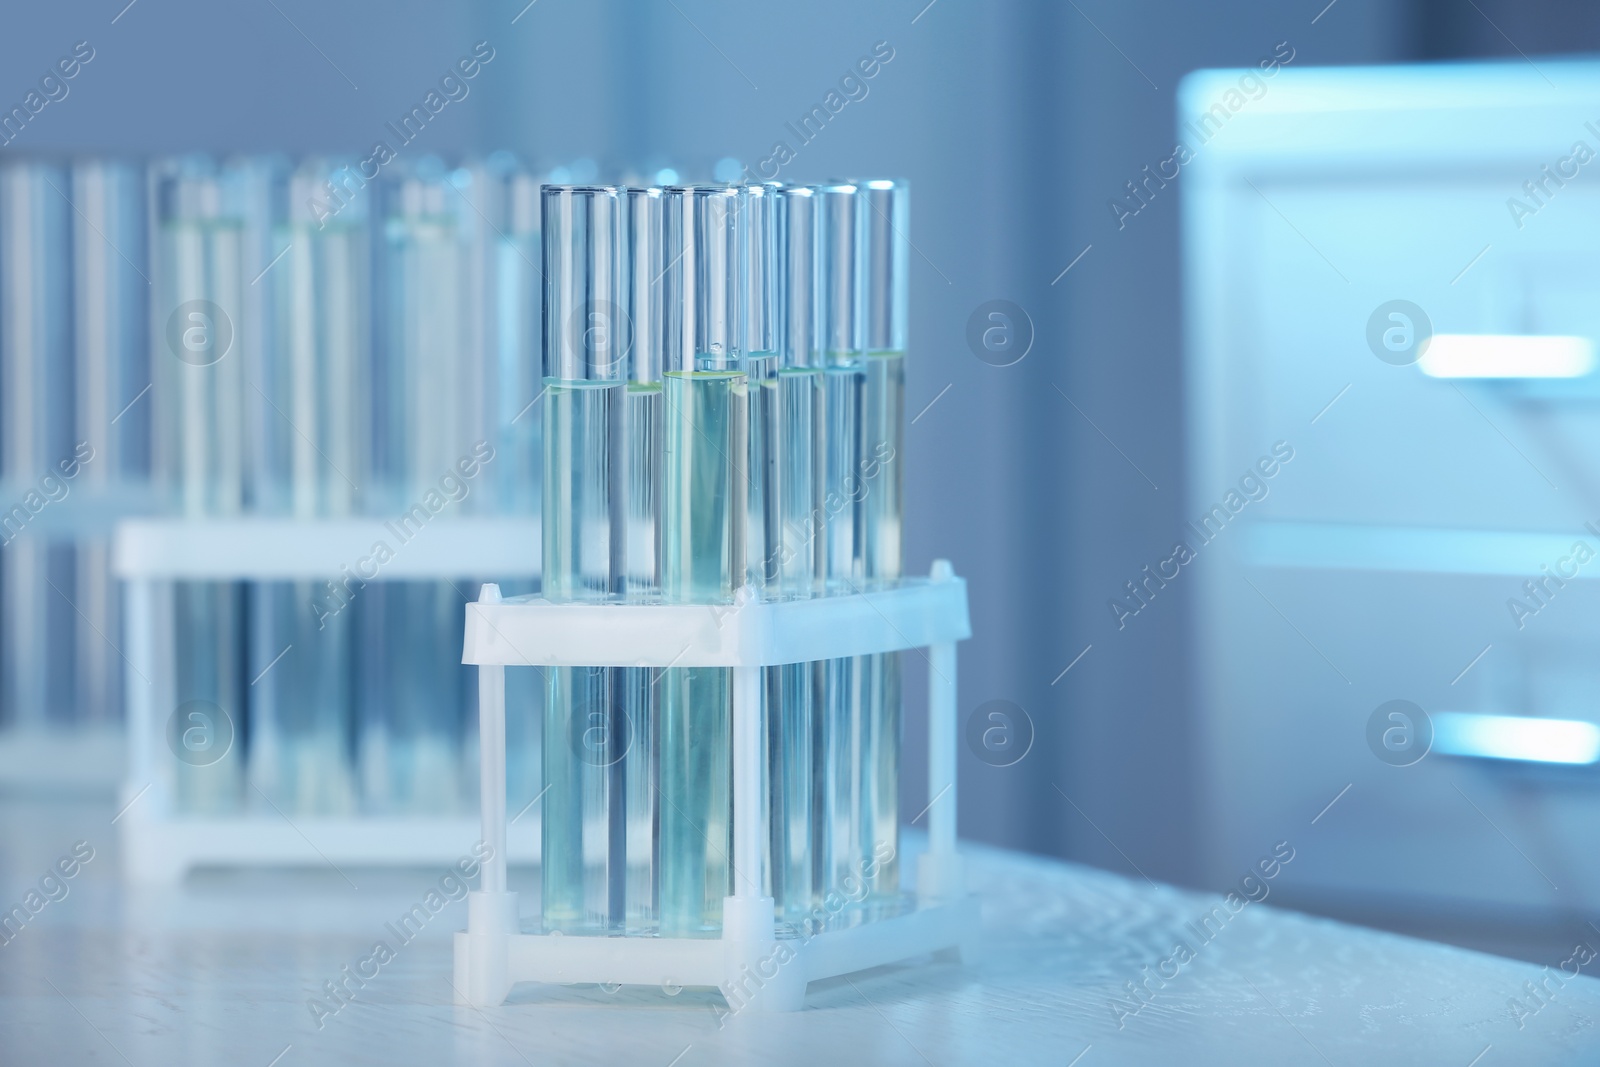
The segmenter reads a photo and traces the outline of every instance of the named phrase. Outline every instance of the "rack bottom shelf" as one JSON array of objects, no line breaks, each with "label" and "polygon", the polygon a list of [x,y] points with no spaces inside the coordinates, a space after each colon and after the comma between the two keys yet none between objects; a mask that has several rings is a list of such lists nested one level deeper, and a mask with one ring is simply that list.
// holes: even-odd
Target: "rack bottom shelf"
[{"label": "rack bottom shelf", "polygon": [[718,939],[566,936],[538,934],[457,932],[454,945],[456,999],[484,1006],[502,1003],[513,985],[524,983],[654,986],[669,996],[684,988],[715,988],[724,996],[729,1015],[744,1011],[794,1011],[802,1008],[808,982],[851,973],[944,950],[954,950],[963,962],[971,963],[978,948],[978,898],[966,897],[847,928],[822,932],[807,938],[783,939],[756,944]]},{"label": "rack bottom shelf", "polygon": [[[254,867],[351,865],[392,866],[449,865],[474,855],[472,848],[481,838],[481,824],[472,816],[419,818],[394,816],[294,817],[293,822],[272,814],[220,817],[142,816],[136,806],[121,817],[117,826],[123,871],[130,880],[148,883],[179,882],[188,871],[202,867]],[[507,832],[513,857],[520,863],[537,862],[539,845],[538,821],[533,818]]]}]

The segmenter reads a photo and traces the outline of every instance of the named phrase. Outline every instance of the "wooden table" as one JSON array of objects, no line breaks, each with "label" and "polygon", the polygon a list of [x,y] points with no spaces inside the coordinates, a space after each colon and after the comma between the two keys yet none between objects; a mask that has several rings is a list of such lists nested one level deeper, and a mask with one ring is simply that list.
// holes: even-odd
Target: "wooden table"
[{"label": "wooden table", "polygon": [[[309,849],[306,870],[266,874],[202,873],[178,890],[134,889],[117,884],[110,803],[12,801],[0,802],[0,899],[8,909],[81,839],[95,854],[0,950],[0,1064],[79,1063],[280,1067],[308,1064],[623,1064],[647,1067],[769,1063],[830,1067],[865,1063],[1106,1065],[1435,1064],[1451,1067],[1600,1062],[1600,982],[1522,963],[1248,904],[1233,912],[1222,900],[1046,859],[974,847],[968,863],[984,901],[985,959],[973,968],[945,962],[890,968],[812,985],[805,1012],[718,1019],[720,1000],[707,992],[519,987],[504,1007],[482,1012],[452,1003],[450,933],[465,924],[465,904],[450,903],[402,946],[389,927],[439,883],[442,871],[333,870]],[[307,1003],[368,956],[379,939],[400,947],[338,1012],[311,1011]],[[536,870],[512,868],[513,889],[536,893]],[[1549,990],[1530,999],[1528,982]],[[1276,878],[1293,879],[1292,862]]]}]

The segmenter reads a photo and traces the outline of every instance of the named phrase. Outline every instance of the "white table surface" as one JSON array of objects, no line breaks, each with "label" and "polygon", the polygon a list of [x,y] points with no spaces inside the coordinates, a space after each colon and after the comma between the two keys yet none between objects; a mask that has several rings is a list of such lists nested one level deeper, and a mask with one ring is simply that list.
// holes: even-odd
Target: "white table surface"
[{"label": "white table surface", "polygon": [[[503,1007],[482,1011],[452,1004],[450,932],[465,925],[465,904],[452,904],[319,1031],[306,1004],[341,968],[368,954],[386,927],[434,885],[440,872],[355,870],[201,874],[177,890],[128,889],[118,884],[111,804],[0,801],[0,898],[7,910],[78,839],[92,843],[96,858],[0,952],[0,1064],[102,1064],[294,1067],[304,1064],[616,1064],[682,1067],[704,1064],[1049,1064],[1100,1067],[1116,1064],[1336,1065],[1433,1064],[1455,1067],[1600,1062],[1600,981],[1570,979],[1519,1027],[1508,1001],[1545,975],[1537,966],[1279,911],[1265,904],[1245,907],[1121,1030],[1110,1005],[1218,900],[1091,869],[995,850],[971,849],[969,863],[984,904],[985,959],[975,967],[939,962],[892,967],[812,985],[804,1012],[782,1016],[739,1015],[720,1029],[710,992],[519,987]],[[512,868],[513,888],[537,886],[535,870]]]}]

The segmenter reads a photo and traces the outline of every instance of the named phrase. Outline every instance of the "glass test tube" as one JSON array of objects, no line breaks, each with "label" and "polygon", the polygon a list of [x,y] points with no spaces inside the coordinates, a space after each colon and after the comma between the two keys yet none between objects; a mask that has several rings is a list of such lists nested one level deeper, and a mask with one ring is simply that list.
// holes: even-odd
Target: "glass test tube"
[{"label": "glass test tube", "polygon": [[458,203],[458,224],[468,247],[464,298],[471,307],[464,326],[474,367],[466,368],[475,421],[481,423],[497,453],[492,464],[474,483],[471,498],[478,513],[537,515],[540,483],[539,432],[541,423],[539,351],[539,187],[536,177],[507,152],[497,152],[483,159],[469,161],[451,174],[451,186]]},{"label": "glass test tube", "polygon": [[[481,362],[473,389],[482,391],[484,418],[491,423],[496,452],[494,467],[473,491],[467,509],[481,513],[514,514],[538,513],[540,496],[544,383],[537,360],[539,302],[528,297],[539,284],[540,198],[538,181],[508,153],[498,152],[484,159],[467,163],[452,174],[452,186],[470,210],[459,213],[467,247],[469,349]],[[506,677],[508,804],[517,811],[542,792],[544,711],[547,683],[544,670],[512,673]],[[468,742],[464,767],[469,776],[476,773],[476,718],[469,715],[465,720]],[[535,591],[532,583],[500,581],[507,595]]]},{"label": "glass test tube", "polygon": [[825,434],[824,373],[817,338],[817,200],[813,188],[794,186],[779,190],[780,283],[781,287],[781,365],[779,371],[779,518],[778,595],[787,598],[811,597],[823,593],[827,558],[823,475]]},{"label": "glass test tube", "polygon": [[780,359],[780,326],[777,183],[742,186],[739,191],[737,227],[740,244],[739,276],[743,339],[743,363],[748,385],[748,450],[746,462],[746,581],[761,592],[777,583],[779,561],[777,495],[773,490],[776,478],[777,372]]},{"label": "glass test tube", "polygon": [[[386,505],[395,552],[425,531],[434,514],[466,501],[459,465],[483,462],[481,401],[474,359],[461,357],[469,350],[464,291],[466,276],[459,218],[465,209],[441,161],[427,157],[401,172],[384,190],[388,200],[383,227],[384,310],[378,371],[384,402],[381,432],[388,486]],[[448,580],[370,583],[359,594],[378,633],[375,700],[364,700],[360,743],[363,786],[368,804],[376,808],[436,815],[462,808],[462,722],[467,670],[459,663],[465,594]]]},{"label": "glass test tube", "polygon": [[[862,582],[869,587],[902,578],[904,491],[904,370],[908,315],[909,191],[905,181],[875,180],[861,183],[858,230],[862,244],[865,350],[861,413],[861,451],[856,472],[862,483],[860,557]],[[863,837],[856,860],[868,872],[876,859],[876,878],[863,880],[875,904],[891,904],[900,897],[898,819],[902,710],[901,652],[858,657],[865,708],[861,718]]]},{"label": "glass test tube", "polygon": [[[545,598],[555,602],[604,601],[619,592],[626,582],[625,473],[626,327],[624,283],[626,221],[623,191],[611,186],[545,186],[542,191],[544,371],[545,396],[542,577]],[[546,931],[605,933],[622,926],[626,891],[623,799],[617,788],[625,769],[627,716],[613,714],[617,672],[601,667],[548,667],[542,746],[546,795],[541,805],[543,920]]]},{"label": "glass test tube", "polygon": [[[627,189],[627,322],[632,342],[626,398],[625,501],[625,599],[649,602],[660,597],[661,467],[664,401],[661,378],[665,323],[664,197],[660,187]],[[651,933],[657,928],[657,863],[659,690],[656,669],[622,667],[616,671],[627,731],[627,745],[622,768],[626,792],[626,858],[625,925],[628,933]]]},{"label": "glass test tube", "polygon": [[[737,224],[743,360],[747,384],[747,450],[744,458],[745,504],[746,584],[762,598],[777,590],[779,561],[777,458],[777,419],[780,331],[777,184],[747,184],[739,189]],[[762,891],[777,902],[780,882],[787,873],[779,861],[777,827],[787,813],[782,762],[790,750],[782,742],[784,667],[772,666],[762,669],[761,700],[761,751],[765,771],[761,803],[769,834],[768,854],[762,873]]]},{"label": "glass test tube", "polygon": [[[244,457],[245,508],[287,511],[287,481],[275,475],[273,463],[291,448],[286,439],[297,432],[284,416],[288,401],[276,394],[277,320],[274,311],[277,283],[273,275],[282,261],[266,270],[282,247],[280,229],[285,221],[288,179],[294,168],[288,157],[277,153],[228,158],[221,169],[228,203],[242,225],[242,255],[247,283],[238,334],[245,358]],[[268,648],[270,631],[255,624],[252,615],[251,656],[252,679],[281,648]]]},{"label": "glass test tube", "polygon": [[[366,482],[368,350],[369,199],[355,166],[311,159],[289,176],[281,218],[273,230],[271,255],[283,254],[267,276],[273,287],[273,349],[265,363],[261,387],[272,395],[262,421],[270,424],[257,495],[260,507],[304,519],[349,517],[357,512],[358,487]],[[330,581],[265,582],[258,591],[264,602],[256,616],[268,635],[252,694],[251,779],[281,808],[309,814],[350,814],[357,806],[354,758],[354,612],[346,609],[358,586],[341,578]],[[267,669],[281,652],[285,659]]]},{"label": "glass test tube", "polygon": [[[824,364],[825,418],[823,462],[824,498],[825,579],[829,592],[851,593],[860,589],[861,497],[863,487],[856,468],[861,451],[861,412],[864,378],[860,247],[858,230],[859,190],[851,184],[832,184],[816,188],[818,344]],[[870,852],[862,792],[866,765],[862,656],[829,660],[822,669],[821,710],[816,732],[817,796],[817,872],[819,894],[842,893],[860,881],[859,857]],[[847,908],[843,921],[854,921],[859,912]]]},{"label": "glass test tube", "polygon": [[[823,423],[823,374],[816,364],[814,288],[815,198],[808,187],[776,189],[774,201],[772,272],[775,292],[775,329],[781,365],[772,379],[773,397],[766,491],[769,507],[765,596],[774,599],[808,598],[819,593],[822,506],[820,470]],[[770,842],[766,889],[773,896],[779,923],[802,924],[815,901],[814,822],[814,741],[818,663],[796,663],[767,668],[767,753]],[[765,295],[765,287],[753,287],[751,305]]]},{"label": "glass test tube", "polygon": [[[466,344],[458,365],[466,379],[475,421],[483,425],[483,437],[494,449],[494,459],[472,479],[463,479],[468,496],[453,507],[478,515],[538,515],[540,487],[541,372],[539,365],[539,187],[537,179],[512,154],[503,151],[468,160],[450,174],[450,186],[458,204],[457,219],[464,245],[464,285]],[[540,738],[544,681],[541,671],[517,670],[505,674],[507,804],[511,812],[522,811],[542,790]],[[462,771],[470,797],[478,790],[478,717],[470,712],[463,716]],[[537,592],[535,581],[483,574],[483,579],[497,581],[506,597]],[[466,709],[475,708],[476,672],[466,672]]]},{"label": "glass test tube", "polygon": [[[243,230],[240,208],[212,163],[201,157],[187,157],[164,169],[157,180],[156,201],[158,220],[156,294],[152,314],[155,441],[159,469],[185,518],[239,515],[244,504],[244,366],[250,355],[245,349]],[[180,810],[203,813],[236,809],[242,800],[246,703],[244,599],[240,582],[176,581],[174,587],[175,696],[180,709],[195,701],[186,718],[202,729],[194,736],[205,742],[208,724],[194,716],[220,715],[231,721],[233,742],[226,754],[210,763],[177,760],[174,798]]]},{"label": "glass test tube", "polygon": [[[663,600],[676,603],[730,603],[745,579],[746,485],[748,393],[741,348],[737,190],[725,187],[670,187],[666,192],[666,250],[672,258],[666,299],[669,324],[665,374],[661,583]],[[725,668],[673,667],[661,674],[660,775],[660,929],[663,936],[706,937],[719,933],[723,901],[732,888],[731,847],[731,671]],[[759,879],[760,872],[743,872],[738,876]]]},{"label": "glass test tube", "polygon": [[[82,218],[73,227],[73,325],[76,406],[73,448],[80,442],[96,450],[93,461],[79,465],[76,484],[88,492],[130,494],[148,478],[150,406],[137,402],[149,384],[147,313],[150,302],[149,284],[139,265],[147,263],[146,196],[143,172],[130,163],[85,159],[72,164],[70,194]],[[75,599],[79,611],[76,678],[80,714],[91,723],[115,723],[121,719],[124,664],[116,649],[123,647],[119,588],[110,571],[109,538],[97,536],[78,542]]]},{"label": "glass test tube", "polygon": [[[281,392],[276,369],[278,359],[274,295],[278,281],[268,270],[283,266],[272,259],[280,251],[290,165],[286,157],[272,154],[229,157],[217,169],[225,210],[239,225],[239,254],[244,276],[253,282],[244,286],[241,306],[230,314],[234,335],[234,355],[242,361],[242,495],[245,511],[286,512],[288,508],[287,456],[295,430],[286,414],[293,405]],[[245,733],[249,742],[245,750],[246,804],[259,813],[273,815],[272,805],[293,806],[293,795],[280,800],[274,710],[276,686],[301,665],[283,632],[294,606],[287,583],[242,583],[244,629],[243,676],[257,683],[246,687]]]},{"label": "glass test tube", "polygon": [[70,237],[67,173],[55,164],[10,161],[0,171],[0,414],[0,459],[6,483],[18,492],[0,508],[0,681],[3,685],[3,717],[9,725],[34,730],[70,724],[73,714],[71,635],[74,625],[71,547],[49,543],[33,519],[51,485],[67,486],[58,463],[73,462]]}]

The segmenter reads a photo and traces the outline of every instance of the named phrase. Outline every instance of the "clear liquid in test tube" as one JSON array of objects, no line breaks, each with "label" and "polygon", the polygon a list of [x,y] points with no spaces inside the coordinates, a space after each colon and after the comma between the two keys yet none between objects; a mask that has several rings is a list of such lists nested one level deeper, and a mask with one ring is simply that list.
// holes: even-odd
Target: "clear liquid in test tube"
[{"label": "clear liquid in test tube", "polygon": [[[554,602],[604,602],[626,587],[626,327],[624,279],[627,228],[624,192],[609,186],[545,186],[541,192],[544,292],[544,357],[543,596]],[[627,892],[624,800],[628,723],[617,688],[622,672],[600,667],[547,667],[542,745],[546,794],[541,804],[543,924],[547,932],[604,934],[624,930]]]},{"label": "clear liquid in test tube", "polygon": [[[726,187],[672,187],[666,191],[666,249],[671,263],[666,301],[669,325],[665,361],[661,588],[666,603],[730,604],[746,578],[748,387],[742,364],[739,279],[738,190]],[[734,872],[731,863],[731,671],[725,668],[671,667],[660,675],[660,932],[665,937],[715,937],[720,931],[723,904],[736,876],[758,880],[761,872]]]},{"label": "clear liquid in test tube", "polygon": [[[179,513],[191,519],[240,515],[244,502],[244,367],[251,354],[246,350],[243,215],[211,162],[201,157],[187,157],[159,170],[156,182],[156,270],[152,322],[156,462],[163,484],[174,494]],[[230,722],[233,742],[221,757],[208,761],[209,753],[175,760],[174,800],[179,810],[198,814],[235,810],[242,804],[246,698],[244,592],[240,583],[185,580],[173,582],[174,699],[195,732],[179,735],[202,746],[219,733],[219,718]]]}]

